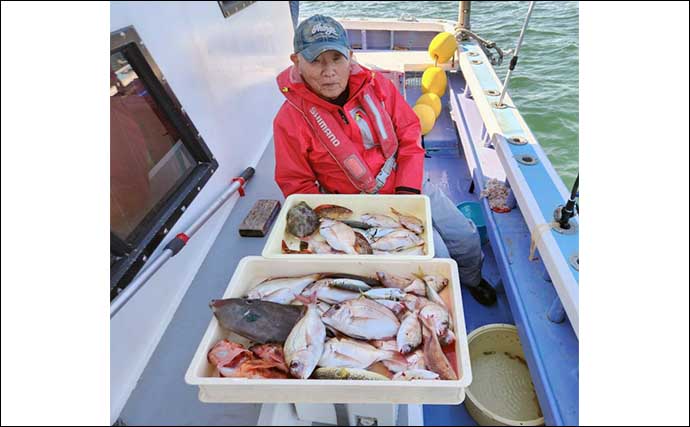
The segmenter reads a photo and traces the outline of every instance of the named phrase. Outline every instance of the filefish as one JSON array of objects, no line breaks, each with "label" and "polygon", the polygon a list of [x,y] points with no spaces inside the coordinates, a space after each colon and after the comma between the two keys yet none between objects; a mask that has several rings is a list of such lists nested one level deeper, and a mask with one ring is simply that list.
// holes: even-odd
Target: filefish
[{"label": "filefish", "polygon": [[295,236],[299,237],[303,237],[313,234],[319,227],[319,216],[304,202],[300,202],[289,210],[286,217],[286,230]]},{"label": "filefish", "polygon": [[356,237],[354,231],[348,226],[341,222],[329,219],[321,219],[320,233],[326,240],[333,249],[350,254],[356,255],[358,253],[354,248]]},{"label": "filefish", "polygon": [[313,372],[316,379],[329,379],[352,380],[373,380],[390,381],[387,377],[373,372],[362,369],[327,367],[318,368]]},{"label": "filefish", "polygon": [[321,318],[316,303],[309,303],[306,315],[296,324],[285,341],[284,348],[285,359],[291,375],[297,378],[306,379],[311,375],[323,353],[326,330]]},{"label": "filefish", "polygon": [[405,354],[410,352],[420,345],[422,341],[422,333],[421,326],[417,317],[413,312],[407,312],[403,317],[396,338],[397,350],[402,353]]},{"label": "filefish", "polygon": [[424,230],[422,221],[417,218],[413,216],[405,215],[399,212],[393,208],[390,210],[397,216],[399,221],[402,225],[404,227],[412,231],[417,234],[422,234]]},{"label": "filefish", "polygon": [[299,277],[288,277],[269,279],[262,282],[249,291],[248,296],[249,299],[258,299],[283,304],[289,304],[310,284],[321,278],[321,274],[318,273]]},{"label": "filefish", "polygon": [[371,246],[373,250],[388,251],[395,251],[422,245],[425,241],[413,232],[405,229],[397,230],[374,242]]},{"label": "filefish", "polygon": [[395,380],[404,380],[408,381],[415,380],[435,380],[439,379],[439,374],[431,371],[420,369],[413,369],[400,372],[394,375],[392,379]]},{"label": "filefish", "polygon": [[367,343],[345,338],[332,338],[326,342],[323,354],[318,364],[321,367],[334,367],[357,368],[364,369],[379,361],[386,360],[396,360],[400,362],[405,363],[404,357],[396,351],[381,350]]},{"label": "filefish", "polygon": [[373,227],[388,228],[400,228],[403,226],[393,218],[385,215],[375,214],[365,214],[361,216],[361,221]]},{"label": "filefish", "polygon": [[457,380],[458,378],[442,350],[437,337],[433,330],[433,325],[427,320],[420,317],[423,328],[424,358],[425,364],[429,370],[439,374],[440,378],[446,380]]},{"label": "filefish", "polygon": [[211,309],[222,327],[250,340],[257,343],[264,343],[268,342],[283,343],[292,329],[304,312],[304,306],[285,305],[266,301],[235,298],[221,300],[213,300],[209,303]]},{"label": "filefish", "polygon": [[314,208],[314,212],[321,218],[328,218],[336,220],[341,220],[349,218],[353,212],[349,209],[341,206],[329,204],[323,204]]},{"label": "filefish", "polygon": [[400,324],[397,318],[393,312],[382,305],[366,298],[358,298],[358,299],[346,301],[344,303],[333,305],[330,310],[323,315],[323,322],[340,332],[351,337],[365,340],[391,338],[396,335]]}]

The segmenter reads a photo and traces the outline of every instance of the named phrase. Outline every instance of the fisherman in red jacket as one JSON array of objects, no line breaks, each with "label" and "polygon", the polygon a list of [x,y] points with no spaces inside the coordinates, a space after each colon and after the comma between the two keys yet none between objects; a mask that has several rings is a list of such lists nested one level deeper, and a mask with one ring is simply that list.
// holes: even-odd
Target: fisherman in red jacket
[{"label": "fisherman in red jacket", "polygon": [[[275,180],[285,196],[297,193],[374,194],[421,194],[425,152],[421,145],[421,129],[419,120],[396,86],[381,73],[368,69],[354,61],[346,32],[341,25],[330,17],[315,15],[302,22],[295,31],[294,52],[290,58],[293,64],[277,76],[278,87],[286,99],[274,120],[274,136],[276,163]],[[494,304],[496,298],[494,289],[480,277],[483,257],[476,227],[461,214],[447,197],[437,190],[427,191],[432,203],[436,245],[440,256],[453,256],[458,262],[461,281],[479,302],[486,305]],[[441,238],[448,244],[449,254]]]}]

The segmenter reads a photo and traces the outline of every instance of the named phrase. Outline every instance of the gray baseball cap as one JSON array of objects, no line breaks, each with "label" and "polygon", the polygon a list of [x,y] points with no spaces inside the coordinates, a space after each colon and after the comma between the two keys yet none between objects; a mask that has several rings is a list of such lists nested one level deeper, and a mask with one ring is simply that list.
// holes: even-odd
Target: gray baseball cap
[{"label": "gray baseball cap", "polygon": [[301,22],[295,31],[294,42],[294,49],[295,53],[300,53],[307,61],[312,62],[322,53],[329,50],[334,50],[339,52],[345,56],[349,57],[350,46],[346,31],[341,24],[332,18],[321,15],[314,15]]}]

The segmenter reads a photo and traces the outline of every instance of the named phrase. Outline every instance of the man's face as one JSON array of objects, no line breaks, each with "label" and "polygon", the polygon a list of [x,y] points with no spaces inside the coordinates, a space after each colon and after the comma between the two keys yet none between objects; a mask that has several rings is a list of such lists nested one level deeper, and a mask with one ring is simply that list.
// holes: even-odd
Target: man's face
[{"label": "man's face", "polygon": [[291,59],[298,68],[301,75],[313,92],[325,99],[332,100],[338,97],[347,87],[350,71],[351,51],[349,57],[345,57],[339,51],[331,50],[322,53],[314,61],[310,63],[300,54],[292,54]]}]

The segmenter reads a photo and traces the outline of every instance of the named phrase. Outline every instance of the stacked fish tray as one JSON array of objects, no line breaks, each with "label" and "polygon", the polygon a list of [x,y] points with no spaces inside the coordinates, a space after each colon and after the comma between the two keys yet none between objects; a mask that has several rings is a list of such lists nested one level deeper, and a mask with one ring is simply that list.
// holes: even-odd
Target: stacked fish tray
[{"label": "stacked fish tray", "polygon": [[[462,402],[472,378],[457,266],[453,259],[433,259],[432,224],[427,196],[294,195],[287,199],[261,257],[245,257],[239,264],[222,298],[209,303],[213,316],[185,376],[186,383],[199,387],[199,399],[205,402],[264,403],[338,403],[457,404]],[[354,240],[351,232],[359,234]]]}]

